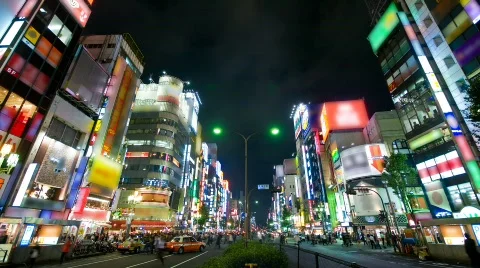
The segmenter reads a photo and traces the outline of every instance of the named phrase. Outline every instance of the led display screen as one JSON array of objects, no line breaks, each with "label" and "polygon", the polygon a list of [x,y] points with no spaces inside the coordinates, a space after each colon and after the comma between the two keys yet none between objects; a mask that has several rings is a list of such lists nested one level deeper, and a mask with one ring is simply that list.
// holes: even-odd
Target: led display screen
[{"label": "led display screen", "polygon": [[338,130],[361,129],[367,126],[369,120],[364,100],[354,100],[352,101],[348,101],[330,102],[324,103],[320,116],[320,125],[322,129],[323,139],[325,142],[327,138],[330,131]]},{"label": "led display screen", "polygon": [[448,178],[457,175],[464,174],[465,170],[459,157],[457,151],[452,151],[447,153],[417,164],[416,166],[420,177],[423,183],[427,183],[435,180]]},{"label": "led display screen", "polygon": [[480,54],[480,33],[476,33],[474,36],[469,39],[461,46],[458,49],[454,51],[454,54],[460,66],[464,66],[470,62],[476,57]]},{"label": "led display screen", "polygon": [[373,52],[377,53],[378,50],[398,24],[399,24],[399,20],[397,14],[398,10],[395,3],[393,1],[386,10],[384,14],[379,21],[375,26],[368,36],[368,39],[371,45]]},{"label": "led display screen", "polygon": [[340,153],[341,160],[344,174],[343,175],[344,179],[348,181],[352,179],[365,177],[376,176],[381,176],[384,168],[384,156],[388,156],[386,148],[384,144],[369,144],[367,145],[362,145],[353,147],[345,150]]},{"label": "led display screen", "polygon": [[103,95],[109,76],[107,72],[95,61],[83,47],[79,47],[76,56],[76,60],[72,65],[73,67],[69,71],[62,86],[65,90],[78,100],[82,102],[94,111],[99,112],[101,102],[103,101]]}]

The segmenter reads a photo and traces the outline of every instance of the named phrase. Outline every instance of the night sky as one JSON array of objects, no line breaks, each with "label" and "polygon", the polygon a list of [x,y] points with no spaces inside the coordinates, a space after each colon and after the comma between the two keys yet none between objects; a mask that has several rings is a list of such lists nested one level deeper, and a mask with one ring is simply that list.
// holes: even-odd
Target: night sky
[{"label": "night sky", "polygon": [[[218,157],[235,198],[244,187],[244,175],[243,140],[232,133],[226,133],[221,137],[214,137],[211,130],[216,126],[243,133],[260,132],[249,142],[249,182],[250,188],[263,183],[271,183],[275,164],[281,164],[285,158],[290,158],[295,150],[293,123],[289,118],[292,106],[300,102],[320,103],[326,101],[365,97],[370,116],[377,111],[390,110],[393,106],[379,66],[366,38],[370,30],[368,13],[362,0],[317,0],[313,1],[271,0],[265,1],[251,0],[95,0],[92,15],[86,29],[86,34],[105,34],[130,33],[145,56],[146,66],[142,80],[146,82],[151,74],[156,81],[163,70],[186,81],[191,81],[189,88],[197,90],[203,103],[199,114],[206,142],[216,142],[218,146]],[[261,203],[256,207],[252,202],[252,210],[257,212],[257,223],[265,223],[271,196],[266,192],[256,192],[251,199]],[[278,126],[282,132],[281,136],[273,138],[268,136],[268,128]]]}]

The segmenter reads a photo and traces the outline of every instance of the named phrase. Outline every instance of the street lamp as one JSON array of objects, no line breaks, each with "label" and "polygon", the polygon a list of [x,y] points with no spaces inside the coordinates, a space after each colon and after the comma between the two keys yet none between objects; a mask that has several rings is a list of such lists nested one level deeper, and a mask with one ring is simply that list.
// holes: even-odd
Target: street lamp
[{"label": "street lamp", "polygon": [[260,201],[255,201],[255,204],[258,204],[259,202]]},{"label": "street lamp", "polygon": [[[243,138],[244,142],[244,146],[245,168],[245,192],[248,196],[249,191],[248,188],[248,143],[249,139],[258,133],[254,132],[248,135],[244,135],[244,134],[237,132],[233,132]],[[245,234],[245,247],[247,247],[248,243],[248,235],[249,229],[248,231],[249,221],[249,205],[248,200],[246,195],[245,205],[245,209],[246,213],[244,228]],[[222,134],[223,130],[219,127],[215,127],[213,130],[214,135],[218,135]],[[280,132],[280,131],[277,127],[270,129],[270,133],[275,136],[277,136]]]},{"label": "street lamp", "polygon": [[[133,206],[133,210],[136,207],[134,206],[142,201],[142,197],[143,196],[139,195],[138,191],[135,191],[133,195],[129,195],[128,198],[128,204]],[[129,212],[126,220],[127,224],[127,235],[129,235],[131,230],[131,225],[133,218],[134,214],[135,216],[134,210],[132,211],[134,212]]]}]

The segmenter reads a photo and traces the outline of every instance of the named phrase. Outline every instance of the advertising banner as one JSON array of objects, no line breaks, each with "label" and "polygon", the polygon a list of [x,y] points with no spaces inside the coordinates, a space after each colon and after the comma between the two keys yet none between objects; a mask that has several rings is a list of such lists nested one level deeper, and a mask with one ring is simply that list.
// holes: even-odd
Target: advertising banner
[{"label": "advertising banner", "polygon": [[64,6],[67,10],[74,18],[81,27],[85,27],[86,24],[90,16],[91,12],[90,8],[88,6],[84,1],[85,0],[59,0]]},{"label": "advertising banner", "polygon": [[343,166],[344,174],[344,179],[347,181],[352,179],[365,177],[376,176],[381,176],[384,168],[384,161],[383,157],[388,155],[386,148],[384,144],[369,144],[367,145],[362,145],[350,148],[340,153],[341,161]]},{"label": "advertising banner", "polygon": [[90,188],[85,187],[81,187],[79,192],[75,206],[73,212],[78,213],[83,213],[85,207],[87,202],[87,199],[90,193]]},{"label": "advertising banner", "polygon": [[93,159],[93,163],[90,172],[88,181],[107,188],[113,190],[117,188],[120,178],[122,170],[122,165],[106,157],[102,156],[97,156]]},{"label": "advertising banner", "polygon": [[327,140],[329,132],[336,130],[363,129],[367,125],[369,120],[364,100],[354,100],[352,101],[328,102],[323,105],[319,120],[323,135],[323,141]]},{"label": "advertising banner", "polygon": [[464,66],[471,61],[480,54],[480,32],[478,33],[477,33],[463,44],[463,45],[453,52],[460,66]]}]

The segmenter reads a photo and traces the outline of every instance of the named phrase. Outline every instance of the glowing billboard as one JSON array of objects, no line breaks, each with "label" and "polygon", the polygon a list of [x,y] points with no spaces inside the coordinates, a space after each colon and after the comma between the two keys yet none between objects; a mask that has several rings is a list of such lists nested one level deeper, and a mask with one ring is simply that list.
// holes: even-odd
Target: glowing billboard
[{"label": "glowing billboard", "polygon": [[384,168],[384,156],[388,155],[386,148],[384,144],[367,144],[353,147],[345,150],[340,153],[344,174],[344,179],[347,181],[352,179],[375,176],[381,176]]},{"label": "glowing billboard", "polygon": [[369,120],[364,100],[354,100],[350,101],[328,102],[323,105],[320,116],[320,125],[322,130],[323,136],[323,142],[328,138],[329,131],[338,130],[361,129],[367,126]]},{"label": "glowing billboard", "polygon": [[399,20],[397,14],[398,10],[396,4],[392,2],[378,22],[368,36],[367,40],[368,39],[371,45],[372,49],[375,54],[377,53],[379,49],[391,33],[399,23]]},{"label": "glowing billboard", "polygon": [[113,190],[117,188],[120,178],[122,171],[122,165],[106,157],[102,156],[97,156],[93,159],[93,163],[90,172],[88,181],[90,182]]},{"label": "glowing billboard", "polygon": [[293,118],[294,120],[295,139],[297,139],[299,136],[302,130],[303,124],[303,116],[304,112],[308,109],[306,105],[304,104],[299,104],[296,110]]},{"label": "glowing billboard", "polygon": [[82,0],[60,0],[60,1],[64,6],[67,10],[81,26],[81,27],[85,27],[86,24],[90,16],[91,12],[91,11],[87,4]]}]

